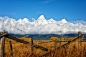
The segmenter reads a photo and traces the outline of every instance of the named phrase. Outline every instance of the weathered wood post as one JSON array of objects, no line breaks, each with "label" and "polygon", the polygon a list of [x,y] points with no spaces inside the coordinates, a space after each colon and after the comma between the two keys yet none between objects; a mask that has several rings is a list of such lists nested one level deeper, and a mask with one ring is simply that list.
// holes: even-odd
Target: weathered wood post
[{"label": "weathered wood post", "polygon": [[32,47],[33,43],[33,39],[31,37],[31,51],[33,55],[33,45]]},{"label": "weathered wood post", "polygon": [[55,41],[55,44],[54,49],[56,49],[57,42],[57,38]]},{"label": "weathered wood post", "polygon": [[79,46],[79,50],[81,45],[81,40],[80,35],[81,37],[81,31],[78,32],[78,37],[80,38],[78,42]]},{"label": "weathered wood post", "polygon": [[59,39],[59,46],[61,49],[61,41]]},{"label": "weathered wood post", "polygon": [[0,32],[1,42],[1,46],[0,57],[4,57],[4,53],[5,41],[5,36],[3,35],[5,35],[9,32]]},{"label": "weathered wood post", "polygon": [[11,57],[13,56],[12,48],[12,44],[11,41],[9,41],[11,53]]},{"label": "weathered wood post", "polygon": [[4,35],[1,39],[1,57],[4,57],[4,50],[5,42],[5,38]]}]

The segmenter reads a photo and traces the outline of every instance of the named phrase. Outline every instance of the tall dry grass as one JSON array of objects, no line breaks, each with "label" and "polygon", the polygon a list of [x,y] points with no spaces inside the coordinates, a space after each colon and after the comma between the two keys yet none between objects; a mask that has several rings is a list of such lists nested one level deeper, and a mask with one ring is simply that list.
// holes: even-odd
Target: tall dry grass
[{"label": "tall dry grass", "polygon": [[[34,44],[47,48],[49,49],[49,52],[51,50],[51,53],[48,55],[44,57],[86,57],[86,42],[82,42],[81,45],[78,44],[78,42],[74,42],[64,48],[61,48],[57,50],[58,49],[54,50],[54,45],[55,45],[55,42],[49,42],[49,43],[37,43],[37,42],[34,42]],[[14,43],[12,43],[12,47],[13,47],[12,49],[13,49],[12,52],[13,52],[13,55],[14,57],[29,57],[31,55],[31,46],[30,45],[26,45],[27,44],[19,43],[19,42],[14,42]],[[33,48],[33,55],[31,57],[37,57],[47,53],[47,52],[39,49]],[[9,42],[7,42],[5,43],[5,57],[10,57],[11,56],[10,54],[11,54],[10,45],[9,45]],[[66,44],[67,42],[61,42],[61,45],[63,45]],[[60,45],[58,42],[56,47],[59,47]],[[53,51],[54,50],[54,51]]]}]

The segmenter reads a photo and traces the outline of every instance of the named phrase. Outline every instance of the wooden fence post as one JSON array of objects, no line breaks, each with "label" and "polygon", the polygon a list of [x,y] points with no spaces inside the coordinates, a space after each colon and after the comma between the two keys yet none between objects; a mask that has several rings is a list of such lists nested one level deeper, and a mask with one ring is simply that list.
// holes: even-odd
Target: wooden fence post
[{"label": "wooden fence post", "polygon": [[33,39],[31,37],[31,51],[33,55],[33,45],[32,47],[33,43]]},{"label": "wooden fence post", "polygon": [[1,40],[1,57],[4,57],[4,51],[5,41],[5,37],[2,37]]},{"label": "wooden fence post", "polygon": [[61,41],[59,41],[59,46],[61,49]]},{"label": "wooden fence post", "polygon": [[57,42],[57,38],[55,41],[55,44],[54,49],[56,49]]},{"label": "wooden fence post", "polygon": [[11,41],[9,41],[11,53],[11,56],[13,56],[12,48],[12,44]]},{"label": "wooden fence post", "polygon": [[[79,39],[78,44],[79,44],[79,48],[80,50],[81,43],[81,39]],[[80,38],[81,34],[81,31],[78,32],[78,37]]]}]

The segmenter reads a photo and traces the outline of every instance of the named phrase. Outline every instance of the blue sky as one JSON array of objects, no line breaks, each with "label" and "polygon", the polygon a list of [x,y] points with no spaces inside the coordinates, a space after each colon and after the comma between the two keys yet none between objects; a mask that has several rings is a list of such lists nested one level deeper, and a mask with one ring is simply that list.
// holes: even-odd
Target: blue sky
[{"label": "blue sky", "polygon": [[44,15],[47,20],[51,18],[52,18],[57,21],[58,21],[64,18],[68,21],[70,22],[73,21],[82,21],[80,20],[85,21],[86,21],[86,0],[0,0],[0,17],[9,16],[7,17],[13,18],[17,20],[21,18],[21,19],[26,18],[28,18],[31,22],[33,17],[35,19],[37,20],[40,15]]}]

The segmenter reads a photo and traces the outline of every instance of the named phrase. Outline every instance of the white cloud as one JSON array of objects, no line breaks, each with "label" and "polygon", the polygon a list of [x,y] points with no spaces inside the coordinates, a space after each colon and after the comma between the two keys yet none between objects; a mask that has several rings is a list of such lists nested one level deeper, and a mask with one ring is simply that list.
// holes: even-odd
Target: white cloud
[{"label": "white cloud", "polygon": [[86,21],[82,20],[78,21],[70,21],[73,23],[81,23],[85,25],[86,25]]},{"label": "white cloud", "polygon": [[86,33],[86,26],[80,23],[85,23],[85,21],[84,21],[79,22],[78,20],[76,24],[68,22],[64,19],[63,19],[60,21],[56,21],[51,18],[50,20],[46,20],[44,16],[45,15],[41,15],[36,21],[34,18],[32,18],[34,22],[30,22],[27,18],[22,19],[24,20],[19,19],[17,22],[15,19],[11,18],[4,16],[6,17],[0,17],[0,32],[5,30],[6,31],[10,32],[8,33],[21,34],[63,34],[74,33],[78,33],[78,31],[81,31],[82,33]]},{"label": "white cloud", "polygon": [[18,15],[14,12],[11,14],[16,15]]},{"label": "white cloud", "polygon": [[54,0],[47,0],[43,2],[45,4],[50,2]]},{"label": "white cloud", "polygon": [[32,19],[35,23],[36,20],[33,18]]}]

